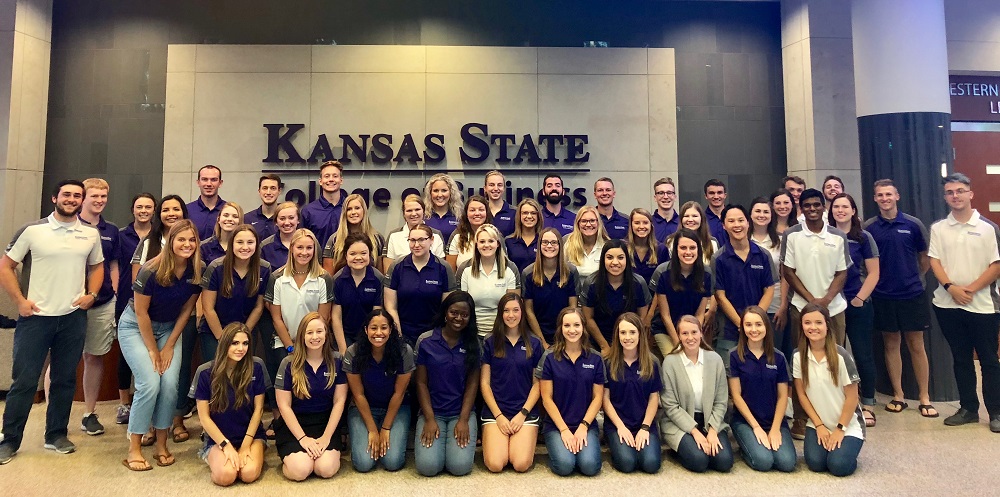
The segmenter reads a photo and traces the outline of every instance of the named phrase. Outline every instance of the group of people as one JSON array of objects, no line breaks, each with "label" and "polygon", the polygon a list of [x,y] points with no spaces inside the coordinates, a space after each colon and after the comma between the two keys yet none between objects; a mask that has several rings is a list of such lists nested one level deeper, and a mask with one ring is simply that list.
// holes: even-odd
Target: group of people
[{"label": "group of people", "polygon": [[[223,172],[211,165],[198,171],[199,198],[187,204],[177,195],[138,194],[132,201],[133,222],[120,230],[101,216],[110,190],[105,180],[63,181],[53,191],[54,213],[17,231],[0,265],[0,284],[18,306],[13,384],[4,409],[0,464],[10,462],[19,446],[38,379],[50,355],[45,447],[65,454],[76,450],[67,435],[77,365],[83,356],[86,413],[80,425],[90,436],[105,432],[94,411],[105,355],[116,336],[123,353],[117,376],[121,399],[115,422],[128,425],[129,446],[122,464],[133,472],[153,469],[142,448],[154,445],[152,463],[167,467],[175,462],[167,444],[190,438],[184,419],[195,411],[203,427],[203,456],[219,486],[259,478],[268,438],[273,438],[286,478],[333,477],[346,450],[356,471],[403,468],[407,444],[412,441],[417,472],[423,475],[470,473],[478,440],[489,471],[530,470],[540,433],[554,474],[600,472],[602,432],[616,470],[659,472],[663,444],[691,471],[728,471],[734,463],[731,433],[746,463],[755,470],[794,471],[797,457],[792,438],[803,439],[807,467],[841,476],[854,473],[867,428],[875,426],[873,331],[881,331],[894,395],[885,410],[904,411],[899,353],[905,336],[920,390],[918,410],[926,418],[940,415],[929,400],[923,336],[931,321],[922,278],[929,267],[939,282],[932,305],[952,350],[962,406],[944,424],[977,423],[979,408],[973,355],[980,359],[991,430],[1000,433],[1000,363],[997,359],[999,230],[971,207],[971,182],[958,173],[944,179],[944,197],[952,212],[927,231],[919,220],[898,211],[899,193],[889,179],[874,183],[879,213],[862,223],[855,200],[836,176],[812,190],[798,177],[787,177],[779,189],[744,206],[727,204],[726,184],[714,179],[704,185],[707,208],[692,200],[676,208],[676,184],[668,177],[654,183],[655,210],[633,209],[627,217],[614,208],[615,184],[609,177],[595,181],[595,205],[570,212],[560,176],[546,175],[540,197],[508,205],[503,174],[487,172],[482,192],[464,200],[450,175],[433,175],[420,195],[402,199],[403,226],[384,236],[372,227],[364,197],[342,191],[343,166],[331,160],[320,167],[321,197],[303,207],[280,200],[282,180],[271,173],[259,177],[260,206],[249,212],[219,196]],[[18,285],[14,269],[23,262],[27,292]],[[205,363],[190,375],[196,347]]]}]

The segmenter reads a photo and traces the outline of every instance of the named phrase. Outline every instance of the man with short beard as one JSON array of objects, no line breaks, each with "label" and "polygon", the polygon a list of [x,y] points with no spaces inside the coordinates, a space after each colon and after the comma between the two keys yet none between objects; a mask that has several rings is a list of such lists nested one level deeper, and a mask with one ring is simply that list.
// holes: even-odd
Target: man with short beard
[{"label": "man with short beard", "polygon": [[281,178],[275,174],[264,174],[259,179],[258,193],[262,203],[258,208],[248,212],[244,216],[244,223],[249,224],[256,230],[259,240],[263,240],[272,235],[277,233],[277,226],[274,218],[277,212],[277,205],[282,188]]},{"label": "man with short beard", "polygon": [[543,188],[542,192],[544,199],[543,215],[545,228],[555,228],[563,236],[573,232],[576,214],[563,207],[564,188],[562,179],[559,175],[553,174],[547,174],[543,181]]}]

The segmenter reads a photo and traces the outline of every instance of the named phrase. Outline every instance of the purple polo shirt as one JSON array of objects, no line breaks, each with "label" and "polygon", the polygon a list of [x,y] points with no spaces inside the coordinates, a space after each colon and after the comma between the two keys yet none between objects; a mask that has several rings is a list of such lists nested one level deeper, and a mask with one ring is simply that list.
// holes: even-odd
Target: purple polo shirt
[{"label": "purple polo shirt", "polygon": [[285,265],[287,261],[289,250],[280,240],[279,235],[275,234],[261,241],[261,257],[269,263],[272,269],[276,269]]},{"label": "purple polo shirt", "polygon": [[848,246],[852,263],[848,265],[846,278],[843,290],[845,299],[849,302],[858,294],[863,284],[862,275],[867,274],[867,269],[865,263],[865,259],[879,258],[879,252],[878,247],[870,234],[866,230],[861,230],[862,238],[861,242],[848,238]]},{"label": "purple polo shirt", "polygon": [[[694,289],[694,279],[692,274],[682,278],[682,290],[675,290],[672,284],[672,277],[671,266],[668,262],[664,271],[659,275],[656,285],[656,294],[664,295],[668,302],[671,321],[676,324],[680,317],[686,315],[696,315],[703,299],[712,295],[712,280],[710,272],[706,269],[703,279],[703,291],[699,292]],[[667,331],[663,328],[655,330],[660,333]]]},{"label": "purple polo shirt", "polygon": [[416,343],[416,366],[424,366],[427,371],[428,388],[433,412],[436,417],[448,417],[460,415],[468,372],[466,368],[465,359],[468,352],[464,344],[460,341],[452,348],[443,337],[441,328],[436,328],[420,335]]},{"label": "purple polo shirt", "polygon": [[[714,291],[725,290],[726,297],[740,315],[749,305],[758,305],[765,290],[775,284],[778,280],[777,272],[769,253],[751,241],[750,250],[745,262],[729,246],[725,246],[712,257],[712,273],[715,278]],[[738,327],[729,319],[725,317],[724,340],[738,340]]]},{"label": "purple polo shirt", "polygon": [[[494,337],[489,336],[483,341],[482,364],[490,366],[490,388],[501,413],[509,419],[519,413],[526,402],[533,383],[534,370],[538,365],[544,352],[540,340],[534,336],[530,336],[527,345],[521,337],[513,346],[505,336],[503,340],[504,358],[495,357]],[[484,403],[481,417],[492,418],[493,414]],[[537,416],[537,402],[530,412],[530,417]],[[531,350],[531,357],[527,356],[528,346]]]},{"label": "purple polo shirt", "polygon": [[493,214],[493,219],[492,223],[502,234],[505,237],[512,235],[515,228],[516,209],[505,201],[504,201],[503,206],[500,210]]},{"label": "purple polo shirt", "polygon": [[210,210],[203,202],[199,194],[196,200],[187,204],[188,218],[194,223],[198,230],[199,239],[203,240],[212,236],[219,215],[226,202],[219,196],[215,208]]},{"label": "purple polo shirt", "polygon": [[654,263],[651,262],[652,256],[652,252],[647,252],[644,258],[638,259],[634,250],[631,255],[634,265],[633,269],[634,273],[642,276],[645,281],[651,281],[654,272],[659,265],[670,260],[669,256],[669,252],[666,246],[660,243],[656,243],[655,252],[658,260]]},{"label": "purple polo shirt", "polygon": [[626,312],[637,312],[640,307],[648,306],[650,299],[647,283],[640,276],[634,273],[631,284],[633,289],[633,303],[631,307],[627,306],[625,294],[628,282],[624,282],[616,290],[610,284],[606,284],[602,303],[598,300],[596,273],[585,280],[585,289],[581,294],[581,306],[593,308],[595,323],[606,340],[611,341],[614,335],[614,324],[620,315]]},{"label": "purple polo shirt", "polygon": [[338,203],[335,205],[326,200],[322,195],[318,198],[301,209],[300,227],[311,230],[320,242],[323,243],[336,231],[339,225],[344,200],[347,195],[344,190],[340,190],[340,197]]},{"label": "purple polo shirt", "polygon": [[[604,364],[599,353],[593,349],[583,352],[574,363],[565,355],[558,359],[550,349],[545,352],[535,371],[535,377],[544,380],[552,381],[552,398],[567,427],[573,432],[580,425],[593,398],[593,385],[605,385],[605,377]],[[547,416],[543,428],[543,433],[559,430],[551,418]],[[589,430],[597,430],[597,423],[591,423]]]},{"label": "purple polo shirt", "polygon": [[412,260],[414,256],[410,254],[392,263],[386,285],[397,292],[397,309],[403,336],[412,341],[417,339],[424,332],[432,328],[433,319],[440,307],[443,294],[457,289],[454,274],[451,265],[432,255],[426,265],[418,271]]},{"label": "purple polo shirt", "polygon": [[[155,271],[151,269],[151,263],[147,263],[139,271],[136,279],[132,286],[134,293],[145,295],[151,298],[148,311],[150,319],[155,322],[164,323],[170,323],[176,321],[189,298],[200,293],[201,289],[198,282],[194,280],[193,266],[189,263],[181,279],[172,278],[172,284],[168,286],[162,286],[156,281]],[[134,306],[134,297],[130,303]]]},{"label": "purple polo shirt", "polygon": [[[102,252],[107,255],[104,260],[104,280],[92,308],[105,304],[115,297],[112,281],[111,266],[112,261],[116,261],[120,250],[119,229],[115,224],[106,221],[103,216],[99,216],[97,225],[92,225],[87,222],[81,217],[79,219],[82,224],[96,228],[99,232],[102,248]],[[124,267],[128,268],[127,272],[131,277],[131,266],[119,266],[120,270]]]},{"label": "purple polo shirt", "polygon": [[[388,372],[384,357],[381,363],[370,357],[367,366],[363,368],[357,355],[357,344],[350,345],[343,358],[343,371],[348,374],[356,374],[360,375],[363,388],[363,395],[367,399],[370,408],[379,409],[388,409],[391,398],[394,394],[396,382],[398,375],[413,373],[416,368],[413,349],[404,342],[400,342],[402,349],[402,362],[399,366],[399,371]],[[408,403],[408,389],[404,388],[403,406]]]},{"label": "purple polo shirt", "polygon": [[258,208],[246,213],[243,222],[252,225],[258,236],[258,240],[262,240],[278,232],[277,226],[274,217],[269,218],[264,215],[262,211],[262,205]]},{"label": "purple polo shirt", "polygon": [[203,263],[207,266],[217,259],[225,256],[225,249],[222,247],[220,242],[213,236],[202,240],[200,244],[200,252]]},{"label": "purple polo shirt", "polygon": [[513,236],[505,238],[504,242],[508,259],[512,261],[520,272],[529,265],[535,262],[537,251],[538,238],[537,234],[530,244],[526,244],[522,238],[514,238]]},{"label": "purple polo shirt", "polygon": [[710,233],[715,239],[719,241],[720,245],[727,245],[729,239],[728,234],[724,229],[722,220],[711,209],[706,207],[704,210]]},{"label": "purple polo shirt", "polygon": [[356,285],[350,267],[345,266],[334,275],[333,296],[333,304],[342,306],[342,323],[345,336],[349,336],[351,341],[363,330],[365,320],[375,306],[382,306],[384,277],[382,273],[370,266],[366,266],[365,275],[360,284]]},{"label": "purple polo shirt", "polygon": [[678,230],[680,217],[675,210],[672,210],[672,218],[669,220],[663,218],[658,210],[653,212],[653,219],[654,235],[656,239],[664,244],[667,237]]},{"label": "purple polo shirt", "polygon": [[300,399],[294,395],[291,367],[291,355],[285,357],[280,364],[276,375],[274,385],[276,389],[293,392],[291,406],[294,413],[301,414],[323,413],[332,411],[334,393],[336,386],[346,384],[346,375],[342,372],[341,355],[337,352],[333,352],[335,360],[334,383],[328,387],[330,373],[325,363],[321,364],[315,371],[308,362],[304,363],[303,368],[308,385],[309,398]]},{"label": "purple polo shirt", "polygon": [[[203,289],[216,292],[216,302],[214,307],[222,327],[235,322],[245,323],[256,305],[258,298],[264,295],[271,272],[269,264],[262,260],[257,277],[257,291],[250,295],[248,289],[249,279],[252,275],[248,274],[242,278],[233,270],[233,284],[230,297],[225,297],[221,291],[224,273],[224,258],[217,258],[205,270],[201,284]],[[211,333],[207,320],[203,319],[199,328],[199,333]]]},{"label": "purple polo shirt", "polygon": [[894,220],[888,220],[878,215],[866,221],[864,228],[873,238],[880,254],[880,274],[885,276],[880,278],[873,292],[876,297],[893,300],[906,300],[915,298],[924,292],[923,282],[918,262],[918,254],[928,250],[928,235],[924,224],[917,218],[900,212]]},{"label": "purple polo shirt", "polygon": [[[630,432],[635,433],[642,425],[651,394],[660,392],[663,388],[659,364],[653,359],[653,372],[650,378],[644,380],[640,375],[640,365],[641,361],[637,359],[630,365],[623,363],[620,378],[614,379],[611,374],[609,365],[605,364],[606,386],[609,392],[610,401],[619,417]],[[605,433],[616,433],[617,429],[609,417],[605,416],[604,427]],[[650,424],[650,433],[656,433],[656,422]]]},{"label": "purple polo shirt", "polygon": [[567,235],[573,231],[575,222],[576,214],[565,207],[562,207],[558,215],[551,213],[546,205],[542,207],[543,226],[546,228],[554,228],[558,230],[562,236]]},{"label": "purple polo shirt", "polygon": [[606,218],[603,214],[599,214],[609,237],[613,239],[627,240],[629,231],[629,219],[616,210],[613,210],[612,215]]},{"label": "purple polo shirt", "polygon": [[569,306],[569,298],[577,296],[577,283],[579,279],[578,273],[575,267],[568,264],[570,273],[563,288],[558,286],[560,275],[558,269],[551,280],[547,279],[543,276],[543,285],[536,285],[533,276],[534,264],[529,264],[522,272],[524,299],[532,301],[533,310],[542,333],[548,343],[552,343],[555,331],[557,317],[561,310]]},{"label": "purple polo shirt", "polygon": [[140,238],[134,227],[134,222],[119,230],[119,245],[118,250],[114,255],[119,265],[119,279],[115,315],[117,320],[121,315],[133,295],[132,289],[131,268],[131,260],[134,253],[140,242]]},{"label": "purple polo shirt", "polygon": [[460,220],[452,213],[449,210],[444,216],[440,216],[433,212],[431,214],[425,221],[425,224],[432,228],[436,229],[442,233],[442,240],[450,240],[451,235],[457,228]]},{"label": "purple polo shirt", "polygon": [[[730,352],[728,378],[738,378],[740,382],[741,396],[748,406],[751,413],[759,425],[767,432],[771,429],[773,422],[778,399],[777,387],[779,383],[790,383],[790,377],[786,360],[782,352],[774,350],[774,364],[767,364],[767,354],[762,354],[760,358],[755,357],[748,349],[744,355],[744,361],[740,361],[736,349]],[[743,416],[738,409],[733,409],[733,421],[740,421],[750,424]]]},{"label": "purple polo shirt", "polygon": [[[254,400],[256,396],[265,394],[267,374],[261,361],[248,354],[253,361],[252,377],[246,392],[248,397],[243,405],[239,407],[235,407],[235,392],[231,387],[228,392],[228,410],[221,412],[210,411],[210,417],[225,437],[235,448],[239,449],[244,441],[254,412]],[[201,401],[210,401],[212,396],[211,385],[211,379],[213,360],[199,367],[196,374],[194,399]],[[253,439],[266,440],[263,424],[259,423]],[[210,437],[206,437],[208,446],[214,445],[215,441]]]}]

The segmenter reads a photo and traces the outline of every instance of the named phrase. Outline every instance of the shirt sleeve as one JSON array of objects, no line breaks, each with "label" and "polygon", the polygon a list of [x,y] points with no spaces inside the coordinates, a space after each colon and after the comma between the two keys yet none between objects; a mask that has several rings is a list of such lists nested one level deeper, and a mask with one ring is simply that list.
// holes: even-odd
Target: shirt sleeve
[{"label": "shirt sleeve", "polygon": [[385,281],[385,286],[389,288],[394,290],[398,290],[400,282],[399,281],[400,277],[397,268],[397,264],[395,260],[390,266],[387,271],[387,276],[384,281]]},{"label": "shirt sleeve", "polygon": [[583,283],[583,287],[579,301],[580,305],[586,307],[593,307],[593,303],[596,299],[593,277],[588,277],[586,281]]},{"label": "shirt sleeve", "polygon": [[928,234],[927,229],[923,222],[917,218],[912,218],[912,219],[919,229],[912,235],[915,237],[915,246],[918,252],[923,252],[928,250]]},{"label": "shirt sleeve", "polygon": [[799,352],[795,352],[793,356],[792,375],[794,379],[801,379],[802,377],[801,371],[800,356]]},{"label": "shirt sleeve", "polygon": [[18,263],[22,262],[29,250],[28,236],[24,236],[24,234],[29,225],[25,225],[17,231],[6,249],[6,255],[13,260]]},{"label": "shirt sleeve", "polygon": [[194,397],[196,400],[209,401],[211,398],[211,367],[204,369],[200,369],[197,376],[196,389],[195,387]]},{"label": "shirt sleeve", "polygon": [[775,350],[775,363],[777,367],[777,378],[776,378],[779,383],[790,383],[791,381],[788,370],[787,362],[784,355],[779,351]]},{"label": "shirt sleeve", "polygon": [[267,376],[266,372],[258,363],[254,362],[252,365],[253,374],[251,383],[248,390],[249,397],[252,399],[258,395],[264,394],[267,389],[266,381],[265,380]]},{"label": "shirt sleeve", "polygon": [[549,364],[552,359],[550,357],[552,353],[551,350],[547,350],[540,359],[538,365],[536,366],[534,376],[541,380],[552,380],[552,366]]},{"label": "shirt sleeve", "polygon": [[275,389],[287,391],[292,391],[292,382],[290,366],[291,362],[291,356],[286,356],[281,362],[276,373],[274,385]]},{"label": "shirt sleeve", "polygon": [[155,272],[147,264],[140,268],[135,281],[134,281],[132,286],[134,294],[136,293],[148,296],[152,294],[152,289],[150,284],[150,279],[155,277]]},{"label": "shirt sleeve", "polygon": [[201,286],[205,289],[218,292],[221,287],[221,271],[217,269],[223,266],[217,265],[210,265],[203,274],[202,282]]},{"label": "shirt sleeve", "polygon": [[94,242],[94,246],[92,247],[87,259],[88,266],[92,266],[100,263],[104,261],[105,259],[102,246],[100,233],[95,229],[94,231],[98,233]]},{"label": "shirt sleeve", "polygon": [[660,365],[654,361],[653,366],[653,375],[651,379],[647,382],[649,386],[647,395],[656,392],[660,392],[663,390],[663,386]]},{"label": "shirt sleeve", "polygon": [[334,280],[332,276],[327,273],[321,274],[321,279],[324,283],[323,287],[325,292],[320,301],[320,303],[331,303],[334,299]]},{"label": "shirt sleeve", "polygon": [[726,291],[726,271],[723,270],[723,264],[719,263],[720,252],[716,252],[713,256],[710,267],[714,278],[714,290],[719,290]]},{"label": "shirt sleeve", "polygon": [[356,348],[356,346],[352,344],[352,345],[348,347],[342,359],[342,368],[345,373],[350,374],[355,374],[359,371],[354,363]]},{"label": "shirt sleeve", "polygon": [[432,236],[432,242],[431,251],[433,255],[440,257],[445,257],[445,253],[444,246],[441,235],[438,233],[434,233]]},{"label": "shirt sleeve", "polygon": [[837,234],[838,238],[841,239],[843,246],[843,250],[844,256],[838,260],[838,263],[836,267],[836,271],[843,271],[847,269],[851,264],[850,248],[849,243],[847,237],[843,234]]},{"label": "shirt sleeve", "polygon": [[522,278],[523,282],[522,291],[522,295],[525,300],[534,299],[534,295],[535,287],[533,279],[533,264],[529,264],[522,272]]},{"label": "shirt sleeve", "polygon": [[936,223],[931,225],[930,234],[930,241],[928,251],[928,257],[940,260],[941,256],[939,254],[941,240],[940,239],[940,224]]},{"label": "shirt sleeve", "polygon": [[861,247],[863,258],[868,259],[881,257],[878,248],[878,247],[870,233],[866,231],[862,231],[863,237]]},{"label": "shirt sleeve", "polygon": [[438,262],[442,264],[445,270],[446,280],[447,287],[444,291],[449,292],[453,291],[457,289],[457,283],[454,272],[451,265],[445,261],[439,259]]},{"label": "shirt sleeve", "polygon": [[782,254],[781,258],[783,265],[792,269],[796,269],[795,253],[794,246],[794,238],[791,233],[783,235]]},{"label": "shirt sleeve", "polygon": [[413,350],[409,344],[404,344],[402,367],[402,373],[412,373],[416,368],[415,359]]},{"label": "shirt sleeve", "polygon": [[482,345],[481,358],[481,364],[490,365],[493,357],[493,341],[492,336],[487,336]]},{"label": "shirt sleeve", "polygon": [[651,301],[651,296],[646,282],[641,275],[635,274],[634,273],[635,283],[638,287],[639,292],[636,296],[641,298],[642,300],[637,307],[641,307],[650,305]]},{"label": "shirt sleeve", "polygon": [[842,387],[854,383],[860,383],[860,376],[852,356],[842,347],[838,346],[838,351],[842,365],[840,368],[840,374],[838,384]]},{"label": "shirt sleeve", "polygon": [[605,370],[603,360],[600,359],[600,354],[593,350],[589,353],[597,358],[598,364],[594,371],[595,371],[594,384],[604,385],[606,382]]},{"label": "shirt sleeve", "polygon": [[335,371],[335,375],[334,385],[342,385],[346,384],[346,374],[344,374],[342,367],[342,359],[339,353],[335,351],[334,354]]},{"label": "shirt sleeve", "polygon": [[518,290],[521,288],[520,281],[514,268],[510,264],[506,268],[505,279],[505,285],[507,290]]},{"label": "shirt sleeve", "polygon": [[277,290],[276,280],[278,279],[278,272],[273,272],[268,279],[267,285],[264,296],[264,300],[269,303],[277,305],[281,305],[280,300],[280,296]]}]

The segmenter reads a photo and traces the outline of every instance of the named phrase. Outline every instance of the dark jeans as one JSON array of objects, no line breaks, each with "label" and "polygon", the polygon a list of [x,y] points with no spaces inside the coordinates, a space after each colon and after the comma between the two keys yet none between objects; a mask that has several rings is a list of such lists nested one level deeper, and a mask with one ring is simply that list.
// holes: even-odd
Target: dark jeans
[{"label": "dark jeans", "polygon": [[781,446],[776,450],[768,449],[759,443],[751,426],[743,421],[734,420],[731,426],[733,430],[734,436],[739,444],[744,461],[753,469],[757,471],[768,471],[775,469],[784,472],[790,472],[795,469],[797,456],[790,431],[786,424],[782,423],[780,430],[781,434]]},{"label": "dark jeans", "polygon": [[86,329],[86,310],[77,310],[62,316],[41,316],[19,317],[15,330],[13,349],[12,386],[7,396],[3,420],[4,444],[10,445],[16,450],[20,447],[24,430],[47,356],[50,356],[50,384],[44,440],[48,443],[67,435],[70,412],[76,387],[76,373],[83,351]]},{"label": "dark jeans", "polygon": [[132,383],[132,372],[125,359],[124,355],[120,355],[118,363],[117,377],[118,387],[119,390],[130,390]]},{"label": "dark jeans", "polygon": [[197,335],[200,346],[202,363],[213,361],[216,355],[219,343],[219,341],[212,332],[204,333],[199,332]]},{"label": "dark jeans", "polygon": [[699,448],[692,435],[688,433],[684,435],[677,450],[678,459],[682,466],[691,471],[701,473],[706,471],[710,468],[720,472],[729,472],[734,463],[734,459],[730,442],[726,432],[719,432],[718,437],[722,447],[715,456],[709,456]]},{"label": "dark jeans", "polygon": [[818,443],[818,438],[815,429],[807,427],[804,442],[804,458],[809,469],[815,472],[828,472],[836,477],[848,476],[854,473],[857,467],[857,459],[864,442],[863,440],[855,437],[845,436],[840,447],[828,452],[823,446]]},{"label": "dark jeans", "polygon": [[584,476],[594,476],[600,472],[602,464],[600,449],[600,440],[596,423],[588,430],[587,439],[587,445],[583,447],[575,455],[567,449],[558,430],[551,430],[543,435],[544,441],[549,454],[550,468],[557,476],[570,476],[576,468]]},{"label": "dark jeans", "polygon": [[846,332],[860,378],[859,392],[861,404],[867,406],[873,406],[875,402],[875,393],[876,371],[874,353],[872,345],[872,338],[874,330],[874,307],[870,300],[861,307],[855,307],[849,303],[845,312]]},{"label": "dark jeans", "polygon": [[953,369],[958,389],[961,407],[973,413],[978,413],[980,405],[977,392],[977,382],[973,354],[978,355],[982,372],[983,392],[983,400],[990,416],[1000,415],[1000,360],[998,360],[998,329],[1000,329],[1000,314],[980,314],[958,309],[933,307],[943,334],[949,344],[953,359]]},{"label": "dark jeans", "polygon": [[[197,320],[195,316],[191,316],[185,326],[182,332],[182,343],[180,370],[178,380],[178,387],[175,416],[182,416],[188,413],[192,404],[192,400],[188,396],[192,381],[193,372],[191,368],[193,353],[195,347],[197,331]],[[213,359],[215,357],[209,357],[206,361]]]},{"label": "dark jeans", "polygon": [[612,424],[605,422],[605,433],[612,464],[615,469],[624,473],[633,473],[637,468],[646,473],[653,474],[658,472],[661,466],[661,446],[657,430],[651,430],[649,434],[649,443],[640,450],[621,442],[617,430]]}]

